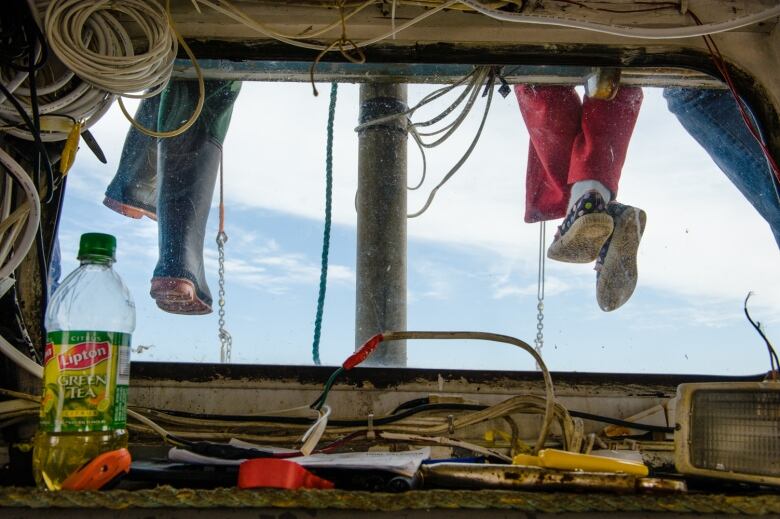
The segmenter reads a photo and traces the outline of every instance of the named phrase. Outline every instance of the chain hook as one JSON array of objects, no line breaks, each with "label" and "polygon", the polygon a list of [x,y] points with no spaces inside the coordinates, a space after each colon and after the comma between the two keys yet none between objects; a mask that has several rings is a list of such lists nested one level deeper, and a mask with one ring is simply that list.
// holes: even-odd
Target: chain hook
[{"label": "chain hook", "polygon": [[224,170],[222,156],[220,156],[220,168],[219,172],[220,192],[219,221],[219,230],[216,237],[216,241],[218,252],[218,304],[219,308],[218,313],[218,336],[220,343],[220,363],[228,363],[231,361],[232,347],[232,337],[225,327],[225,257],[224,246],[228,240],[228,237],[224,230],[224,185],[223,181],[224,177]]},{"label": "chain hook", "polygon": [[[543,331],[545,286],[545,261],[546,257],[545,250],[545,244],[546,222],[541,220],[540,225],[538,263],[537,296],[537,332],[534,341],[536,351],[541,357],[544,343]],[[537,369],[541,368],[537,364]]]}]

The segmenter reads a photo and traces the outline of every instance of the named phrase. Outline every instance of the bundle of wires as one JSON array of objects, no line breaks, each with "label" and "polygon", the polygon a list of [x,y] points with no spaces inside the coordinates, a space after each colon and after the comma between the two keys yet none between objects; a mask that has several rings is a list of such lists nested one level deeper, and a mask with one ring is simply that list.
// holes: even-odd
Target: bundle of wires
[{"label": "bundle of wires", "polygon": [[[119,99],[122,111],[141,131],[163,137],[178,135],[194,123],[202,107],[205,90],[202,75],[196,62],[201,95],[195,111],[182,127],[168,132],[149,132],[132,119],[121,102],[121,96],[148,97],[159,94],[169,80],[179,43],[192,58],[191,52],[176,31],[167,11],[155,0],[124,0],[120,2],[94,2],[90,0],[54,0],[45,3],[47,12],[42,16],[33,0],[6,0],[0,13],[0,133],[35,143],[33,150],[8,140],[0,156],[0,162],[8,174],[0,178],[0,281],[3,287],[35,243],[40,279],[47,280],[49,250],[39,226],[41,203],[62,205],[65,176],[77,149],[80,133],[102,161],[106,162],[88,131],[107,111],[115,99]],[[60,175],[55,175],[45,142],[65,141],[60,162]],[[26,172],[7,151],[16,145],[20,154],[31,157],[31,172]],[[133,41],[127,28],[133,25],[138,27],[146,41]],[[13,357],[18,352],[3,338],[0,348]],[[45,308],[48,295],[47,282],[42,282],[41,306]],[[21,188],[22,198],[15,195],[16,184]],[[58,207],[54,209],[55,219],[59,218],[60,211]],[[45,184],[40,180],[45,172]]]},{"label": "bundle of wires", "polygon": [[[475,67],[473,71],[454,83],[438,89],[430,93],[412,107],[402,112],[366,121],[354,128],[358,132],[369,127],[382,124],[395,119],[405,119],[407,130],[420,150],[422,157],[422,174],[418,185],[408,187],[409,190],[416,190],[422,187],[426,179],[427,169],[426,149],[434,148],[443,144],[459,129],[470,113],[484,85],[485,106],[479,126],[470,144],[463,154],[430,192],[422,208],[407,217],[414,218],[423,214],[430,206],[437,193],[455,174],[465,163],[475,148],[482,134],[491,106],[494,86],[498,77],[496,68],[488,66]],[[417,111],[455,91],[461,86],[465,86],[458,96],[438,114],[431,118],[415,122],[411,119]],[[441,127],[433,129],[439,123]]]},{"label": "bundle of wires", "polygon": [[[13,61],[5,62],[0,70],[0,81],[3,85],[3,94],[0,98],[0,120],[3,132],[25,140],[49,142],[66,140],[74,123],[81,120],[84,131],[96,123],[106,112],[112,103],[114,96],[81,80],[50,53],[50,48],[43,35],[40,16],[34,5],[28,5],[22,0],[10,0],[9,11],[4,11],[3,28],[19,26],[19,35],[4,43],[12,48],[25,46],[24,52]],[[24,125],[24,117],[19,110],[17,104],[21,105],[25,113],[34,118],[40,118],[40,127],[32,129]],[[36,62],[32,67],[18,67],[21,58]]]},{"label": "bundle of wires", "polygon": [[[9,133],[22,132],[35,141],[32,178],[5,149],[0,149],[0,161],[6,173],[0,180],[0,282],[10,277],[26,255],[37,239],[43,240],[39,232],[40,209],[39,192],[43,191],[39,176],[41,165],[47,172],[47,201],[54,195],[54,178],[47,152],[39,135],[40,122],[35,83],[29,81],[43,66],[46,59],[45,42],[29,6],[21,0],[12,0],[0,13],[0,122],[8,122],[9,118],[24,126],[23,130],[7,126],[1,129]],[[31,102],[26,110],[13,93],[22,88],[25,81],[30,82]],[[23,196],[21,200],[17,195],[17,186]],[[45,260],[41,266],[45,272]]]}]

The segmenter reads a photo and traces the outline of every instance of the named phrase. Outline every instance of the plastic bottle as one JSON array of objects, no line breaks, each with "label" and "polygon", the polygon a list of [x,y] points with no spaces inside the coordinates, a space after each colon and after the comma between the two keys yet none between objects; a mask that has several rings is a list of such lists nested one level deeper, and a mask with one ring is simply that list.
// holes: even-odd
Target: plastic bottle
[{"label": "plastic bottle", "polygon": [[57,491],[66,478],[99,454],[127,446],[126,415],[131,335],[135,327],[135,305],[127,287],[112,268],[115,259],[116,239],[109,234],[88,233],[81,236],[78,258],[81,265],[67,277],[53,295],[46,313],[47,344],[45,348],[43,394],[40,412],[40,424],[34,447],[33,468],[38,487]]}]

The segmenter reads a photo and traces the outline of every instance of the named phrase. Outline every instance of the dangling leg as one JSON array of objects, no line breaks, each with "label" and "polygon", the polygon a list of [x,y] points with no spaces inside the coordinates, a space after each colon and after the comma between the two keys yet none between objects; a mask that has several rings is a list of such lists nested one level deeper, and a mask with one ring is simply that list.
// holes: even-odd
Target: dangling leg
[{"label": "dangling leg", "polygon": [[[574,88],[557,86],[521,86],[515,89],[522,113],[530,135],[529,155],[526,182],[526,222],[560,218],[565,215],[571,200],[576,200],[568,177],[572,166],[571,161],[577,157],[572,150],[582,131],[582,105]],[[589,262],[595,259],[599,249],[612,231],[612,220],[606,213],[605,200],[583,199],[578,211],[571,213],[559,228],[555,238],[548,250],[548,258],[569,262]]]},{"label": "dangling leg", "polygon": [[623,305],[633,293],[638,279],[637,258],[638,246],[645,228],[646,214],[640,209],[613,201],[617,194],[619,181],[634,127],[640,110],[643,97],[641,88],[623,86],[611,101],[586,98],[583,104],[582,133],[578,137],[573,148],[569,182],[573,184],[573,193],[583,186],[590,194],[597,193],[599,198],[608,196],[607,211],[614,223],[614,230],[609,238],[599,250],[596,266],[597,274],[597,300],[602,310],[611,311]]},{"label": "dangling leg", "polygon": [[[228,128],[234,102],[240,89],[240,83],[227,81],[206,81],[206,101],[201,115],[195,125],[180,136],[160,140],[158,166],[161,176],[158,202],[159,258],[151,285],[151,294],[160,308],[168,312],[184,314],[203,314],[211,312],[212,298],[206,282],[203,260],[203,251],[206,226],[225,136]],[[164,93],[161,108],[161,126],[164,131],[174,128],[187,118],[197,98],[197,81],[172,81]]]},{"label": "dangling leg", "polygon": [[516,85],[515,92],[523,118],[529,134],[529,156],[526,177],[526,202],[525,221],[528,223],[559,218],[565,214],[565,209],[569,194],[568,176],[570,153],[561,150],[570,150],[576,136],[580,132],[581,103],[574,89],[569,87],[552,86]]},{"label": "dangling leg", "polygon": [[726,90],[717,90],[682,88],[665,88],[663,94],[667,101],[669,110],[674,113],[682,125],[710,156],[723,172],[768,223],[778,245],[780,246],[780,184],[775,178],[760,147],[745,125],[732,94]]},{"label": "dangling leg", "polygon": [[[136,219],[146,216],[156,221],[156,207],[157,147],[158,139],[145,135],[131,126],[125,140],[117,172],[106,190],[103,204],[118,213]],[[158,114],[160,103],[160,95],[142,100],[134,117],[141,125],[155,131],[158,126]]]}]

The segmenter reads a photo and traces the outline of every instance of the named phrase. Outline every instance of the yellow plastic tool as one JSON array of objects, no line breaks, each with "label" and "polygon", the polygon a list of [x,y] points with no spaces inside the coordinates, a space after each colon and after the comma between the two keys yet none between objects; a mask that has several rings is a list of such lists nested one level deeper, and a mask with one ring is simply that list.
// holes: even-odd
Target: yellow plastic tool
[{"label": "yellow plastic tool", "polygon": [[60,173],[65,176],[75,161],[75,157],[78,150],[81,130],[82,126],[81,122],[76,122],[71,129],[62,152],[60,162]]},{"label": "yellow plastic tool", "polygon": [[533,456],[521,454],[513,457],[513,464],[517,465],[534,466],[562,470],[576,470],[588,472],[595,472],[624,473],[644,477],[648,476],[649,471],[646,465],[637,462],[569,452],[553,449],[545,449],[540,451],[538,456]]}]

